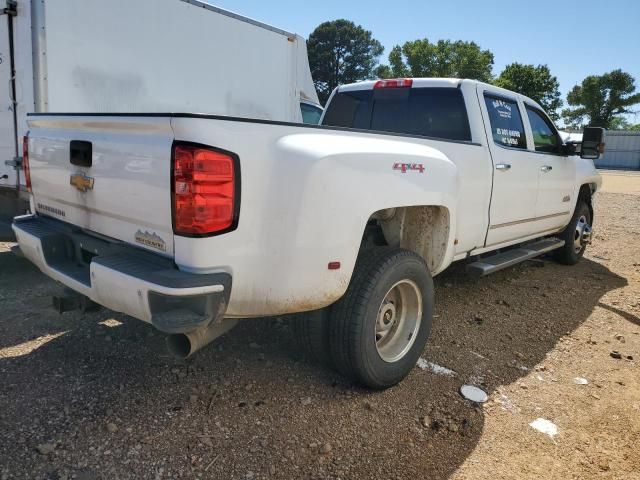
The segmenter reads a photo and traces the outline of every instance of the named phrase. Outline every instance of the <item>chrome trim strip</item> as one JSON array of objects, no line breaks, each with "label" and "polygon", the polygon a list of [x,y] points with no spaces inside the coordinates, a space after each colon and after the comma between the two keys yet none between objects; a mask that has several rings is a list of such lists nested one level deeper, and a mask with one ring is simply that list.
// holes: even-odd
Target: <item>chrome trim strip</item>
[{"label": "chrome trim strip", "polygon": [[[504,248],[511,247],[519,243],[528,242],[528,241],[538,239],[542,237],[560,232],[564,229],[562,228],[554,228],[534,234],[506,241],[502,241],[487,245],[473,250],[469,252],[469,256],[473,255],[477,255],[487,253],[491,251],[496,248]],[[480,253],[473,253],[477,251],[480,251]]]},{"label": "chrome trim strip", "polygon": [[548,219],[561,216],[569,215],[572,212],[568,211],[556,213],[543,216],[519,220],[495,225],[492,225],[488,228],[491,230],[511,226],[526,223]]}]

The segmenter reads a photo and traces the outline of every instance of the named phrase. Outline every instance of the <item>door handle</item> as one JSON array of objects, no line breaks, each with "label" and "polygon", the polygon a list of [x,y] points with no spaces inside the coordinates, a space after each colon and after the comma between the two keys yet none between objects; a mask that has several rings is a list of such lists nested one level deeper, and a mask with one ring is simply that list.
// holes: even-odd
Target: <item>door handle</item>
[{"label": "door handle", "polygon": [[546,165],[540,168],[541,171],[546,173],[552,170],[552,166]]},{"label": "door handle", "polygon": [[507,171],[511,169],[511,165],[509,164],[501,163],[503,164],[496,164],[495,168],[498,170],[503,171]]}]

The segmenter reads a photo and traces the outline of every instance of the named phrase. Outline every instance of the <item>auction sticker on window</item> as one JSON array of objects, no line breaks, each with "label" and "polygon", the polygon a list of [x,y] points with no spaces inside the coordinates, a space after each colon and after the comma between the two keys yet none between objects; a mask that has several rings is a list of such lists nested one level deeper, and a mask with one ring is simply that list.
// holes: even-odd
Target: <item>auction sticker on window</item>
[{"label": "auction sticker on window", "polygon": [[496,128],[496,133],[500,138],[503,144],[507,145],[518,146],[521,136],[521,132],[514,130],[507,129],[501,128]]},{"label": "auction sticker on window", "polygon": [[517,102],[506,99],[485,95],[485,100],[491,126],[492,134],[495,143],[505,146],[517,148],[526,148],[526,141],[522,121]]},{"label": "auction sticker on window", "polygon": [[512,110],[513,106],[503,100],[499,99],[494,99],[492,103],[494,108],[498,113],[501,118],[510,119],[512,118]]}]

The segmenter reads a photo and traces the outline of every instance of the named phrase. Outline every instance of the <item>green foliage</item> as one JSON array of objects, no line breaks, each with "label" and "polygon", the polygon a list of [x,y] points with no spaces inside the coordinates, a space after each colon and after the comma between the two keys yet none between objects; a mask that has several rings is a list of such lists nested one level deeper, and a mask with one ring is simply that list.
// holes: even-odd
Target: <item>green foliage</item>
[{"label": "green foliage", "polygon": [[382,72],[385,78],[396,77],[433,77],[466,78],[489,82],[492,78],[493,54],[488,50],[483,50],[474,42],[440,40],[436,43],[431,43],[427,38],[406,42],[402,47],[398,45],[393,48],[389,55],[389,66]]},{"label": "green foliage", "polygon": [[[540,104],[554,121],[559,119],[558,111],[562,106],[558,80],[551,73],[547,65],[510,63],[493,82],[492,69],[495,58],[490,50],[483,50],[474,42],[442,40],[432,43],[426,38],[405,42],[402,46],[396,45],[388,55],[388,65],[378,65],[378,60],[385,48],[373,37],[371,32],[348,20],[340,19],[320,24],[311,34],[307,42],[308,55],[312,74],[321,102],[325,103],[334,88],[340,85],[373,78],[427,77],[466,78],[487,82],[526,95]],[[589,76],[569,92],[567,100],[570,107],[562,111],[562,116],[568,128],[580,129],[584,126],[599,126],[611,129],[623,129],[640,130],[640,125],[630,125],[622,115],[634,112],[628,108],[640,102],[640,93],[636,93],[635,80],[631,75],[619,69],[600,76]]]},{"label": "green foliage", "polygon": [[513,63],[507,66],[493,83],[497,86],[520,93],[538,102],[555,122],[560,118],[557,111],[562,105],[561,95],[559,89],[559,83],[556,77],[552,75],[547,65],[540,65],[536,66],[528,64]]},{"label": "green foliage", "polygon": [[576,108],[565,109],[562,114],[568,124],[576,126],[583,125],[610,128],[615,125],[615,119],[624,114],[634,113],[628,108],[640,102],[640,93],[636,93],[635,81],[631,75],[619,69],[600,76],[589,76],[582,81],[581,85],[576,85],[569,93],[567,97],[568,104]]},{"label": "green foliage", "polygon": [[609,126],[609,130],[615,130],[636,131],[640,131],[640,124],[633,124],[628,121],[625,117],[614,117]]},{"label": "green foliage", "polygon": [[631,128],[631,124],[623,117],[614,117],[611,121],[609,125],[608,129],[613,130],[628,130]]},{"label": "green foliage", "polygon": [[307,42],[308,55],[312,74],[321,102],[324,104],[335,87],[341,84],[351,83],[375,77],[377,61],[384,49],[380,42],[373,38],[372,33],[348,20],[341,19],[320,24],[311,34]]}]

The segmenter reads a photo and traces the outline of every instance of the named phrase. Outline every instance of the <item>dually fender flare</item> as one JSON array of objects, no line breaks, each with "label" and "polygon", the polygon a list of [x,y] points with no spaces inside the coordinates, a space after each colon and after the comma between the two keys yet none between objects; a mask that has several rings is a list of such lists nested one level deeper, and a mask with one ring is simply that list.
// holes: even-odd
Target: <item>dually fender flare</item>
[{"label": "dually fender flare", "polygon": [[[443,253],[438,255],[437,263],[429,265],[432,275],[436,275],[446,269],[452,262],[455,255],[455,249],[457,229],[457,204],[459,196],[460,186],[459,172],[457,166],[447,158],[438,171],[438,179],[436,183],[422,192],[418,195],[405,195],[401,188],[391,189],[399,193],[393,198],[387,198],[385,202],[377,205],[375,209],[369,209],[363,219],[361,231],[363,237],[368,221],[380,215],[384,218],[385,212],[393,212],[401,209],[406,211],[423,212],[412,216],[418,219],[424,229],[433,228],[439,228],[443,230],[439,236],[443,245]],[[437,223],[431,223],[434,219],[433,211],[439,210]]]}]

